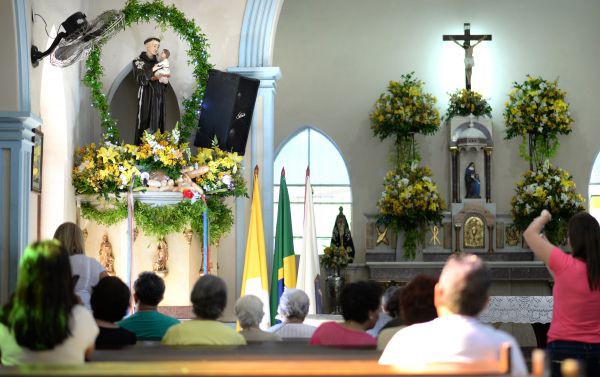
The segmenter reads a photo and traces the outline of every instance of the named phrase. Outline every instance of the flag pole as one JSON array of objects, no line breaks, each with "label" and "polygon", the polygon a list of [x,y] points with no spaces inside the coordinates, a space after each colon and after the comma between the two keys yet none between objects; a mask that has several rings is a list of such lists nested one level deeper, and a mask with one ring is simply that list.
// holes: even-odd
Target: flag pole
[{"label": "flag pole", "polygon": [[208,261],[209,255],[208,245],[209,239],[208,234],[208,207],[205,198],[204,194],[202,194],[202,199],[204,203],[203,220],[203,259],[203,265],[204,275],[209,274],[209,259]]},{"label": "flag pole", "polygon": [[[252,195],[252,201],[246,245],[246,249],[244,261],[244,270],[242,279],[241,296],[252,294],[260,298],[263,304],[263,309],[264,313],[270,313],[269,300],[269,292],[264,233],[264,225],[262,215],[261,192],[259,179],[259,168],[257,164],[254,169],[254,175]],[[263,316],[260,326],[263,330],[270,325],[270,316]]]}]

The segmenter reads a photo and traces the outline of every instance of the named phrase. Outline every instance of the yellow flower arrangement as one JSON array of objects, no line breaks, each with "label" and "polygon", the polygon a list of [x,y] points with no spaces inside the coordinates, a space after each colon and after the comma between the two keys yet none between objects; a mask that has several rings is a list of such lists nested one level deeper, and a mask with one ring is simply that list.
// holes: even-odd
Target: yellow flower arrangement
[{"label": "yellow flower arrangement", "polygon": [[[132,180],[136,179],[140,173],[135,165],[134,148],[129,145],[114,145],[107,142],[98,148],[93,143],[76,150],[75,165],[72,171],[72,180],[77,194],[104,194],[113,193],[117,194],[122,191],[126,191],[130,185]],[[142,185],[138,178],[135,183],[135,186]]]},{"label": "yellow flower arrangement", "polygon": [[480,93],[471,90],[463,89],[459,89],[450,94],[449,105],[445,118],[449,119],[455,116],[467,116],[471,114],[475,116],[486,116],[491,117],[491,112],[492,110],[490,106]]},{"label": "yellow flower arrangement", "polygon": [[374,134],[382,140],[394,134],[397,139],[406,138],[413,133],[430,134],[435,133],[439,127],[440,119],[439,111],[435,108],[436,100],[434,96],[423,91],[424,82],[414,78],[412,73],[401,76],[401,82],[390,81],[387,92],[382,94],[375,104],[375,108],[370,117]]},{"label": "yellow flower arrangement", "polygon": [[246,183],[241,170],[241,163],[244,158],[236,153],[224,151],[214,144],[212,148],[199,148],[197,155],[191,160],[199,166],[208,166],[208,171],[204,174],[193,179],[203,190],[206,194],[216,196],[248,196]]},{"label": "yellow flower arrangement", "polygon": [[331,272],[336,274],[336,276],[340,276],[340,269],[347,267],[350,261],[350,256],[347,248],[334,246],[324,247],[324,254],[320,256],[320,263],[323,267]]},{"label": "yellow flower arrangement", "polygon": [[179,143],[179,130],[177,125],[171,133],[167,132],[161,133],[159,129],[153,134],[146,132],[142,138],[142,143],[135,152],[137,163],[141,166],[143,170],[152,171],[162,171],[173,179],[177,179],[181,174],[181,169],[185,167],[188,162],[184,155],[190,155],[190,151],[187,143]]},{"label": "yellow flower arrangement", "polygon": [[576,187],[571,175],[565,170],[551,166],[547,160],[541,168],[536,171],[530,170],[524,173],[522,180],[518,182],[515,190],[517,194],[511,199],[512,215],[515,226],[522,231],[526,229],[533,219],[539,215],[543,209],[547,209],[552,215],[552,221],[545,228],[545,233],[548,239],[555,244],[561,244],[565,241],[568,220],[575,214],[584,210],[583,204],[584,200],[582,196],[576,192]]},{"label": "yellow flower arrangement", "polygon": [[405,231],[406,235],[404,246],[405,256],[411,259],[415,257],[417,243],[422,242],[422,234],[419,234],[419,228],[430,223],[438,223],[442,221],[445,203],[431,177],[431,170],[427,167],[421,167],[414,163],[404,164],[386,174],[384,181],[384,190],[378,202],[380,213],[378,221],[395,229]]},{"label": "yellow flower arrangement", "polygon": [[530,162],[530,169],[536,170],[555,154],[559,146],[558,134],[570,134],[573,120],[569,110],[569,105],[565,100],[566,93],[559,89],[556,81],[550,82],[539,77],[528,76],[526,81],[521,84],[515,83],[513,88],[509,94],[509,100],[505,105],[504,116],[507,133],[505,139],[511,139],[518,136],[522,136],[522,142],[520,148],[520,156]]},{"label": "yellow flower arrangement", "polygon": [[[106,194],[127,191],[132,179],[136,179],[134,187],[141,189],[140,169],[148,172],[161,171],[174,179],[180,176],[188,164],[186,157],[190,153],[187,143],[178,143],[179,135],[177,126],[172,133],[158,131],[154,134],[146,133],[142,139],[142,145],[138,146],[126,144],[120,145],[114,145],[108,142],[97,148],[95,144],[90,144],[82,147],[76,152],[75,163],[72,176],[75,189],[77,194]],[[195,182],[201,187],[205,194],[217,197],[234,196],[248,196],[246,185],[241,169],[242,156],[222,150],[215,145],[211,148],[199,148],[198,153],[192,160],[197,167],[206,166],[207,172],[194,178]]]},{"label": "yellow flower arrangement", "polygon": [[526,81],[520,84],[515,82],[513,88],[509,94],[509,99],[505,104],[504,118],[507,131],[506,139],[528,134],[556,137],[557,134],[567,134],[571,132],[571,125],[573,121],[569,109],[569,105],[565,100],[566,93],[559,89],[557,81],[548,81],[540,77],[533,77],[528,75]]}]

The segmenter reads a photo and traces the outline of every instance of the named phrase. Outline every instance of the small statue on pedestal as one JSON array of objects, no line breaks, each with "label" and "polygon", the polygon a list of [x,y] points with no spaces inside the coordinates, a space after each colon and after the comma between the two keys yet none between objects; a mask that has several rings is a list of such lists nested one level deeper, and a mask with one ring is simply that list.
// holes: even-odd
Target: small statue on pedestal
[{"label": "small statue on pedestal", "polygon": [[349,226],[346,218],[343,212],[343,207],[339,206],[339,214],[337,215],[335,224],[332,233],[331,246],[343,247],[348,249],[348,253],[350,257],[350,262],[352,262],[354,257],[355,253],[353,242]]},{"label": "small statue on pedestal", "polygon": [[169,256],[168,250],[168,246],[164,238],[159,240],[156,253],[155,260],[153,266],[153,270],[158,276],[165,277],[168,273],[168,269],[167,264]]},{"label": "small statue on pedestal", "polygon": [[474,163],[471,161],[465,170],[464,181],[465,179],[466,198],[481,198],[480,193],[480,184],[479,175],[476,173]]},{"label": "small statue on pedestal", "polygon": [[144,43],[146,50],[141,53],[138,58],[133,61],[133,72],[134,78],[138,86],[137,97],[137,108],[135,144],[140,146],[142,137],[147,129],[151,134],[159,130],[164,133],[166,120],[166,110],[165,101],[166,85],[158,80],[163,76],[159,73],[157,77],[153,71],[154,67],[159,64],[157,57],[160,44],[160,39],[153,37],[145,39]]},{"label": "small statue on pedestal", "polygon": [[99,257],[101,265],[105,268],[106,272],[113,277],[115,275],[114,266],[114,261],[115,261],[112,249],[112,246],[108,238],[107,233],[103,237],[99,252]]}]

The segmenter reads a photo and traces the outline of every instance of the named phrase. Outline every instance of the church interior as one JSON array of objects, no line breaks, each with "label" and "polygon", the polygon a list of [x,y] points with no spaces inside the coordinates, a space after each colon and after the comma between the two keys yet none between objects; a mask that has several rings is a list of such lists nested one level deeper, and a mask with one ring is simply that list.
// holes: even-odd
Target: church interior
[{"label": "church interior", "polygon": [[[344,283],[375,282],[383,290],[408,284],[418,275],[439,277],[450,256],[470,252],[484,261],[490,277],[489,303],[478,319],[515,338],[531,370],[537,348],[545,348],[553,311],[554,272],[532,242],[525,242],[523,234],[546,208],[555,220],[545,227],[545,239],[571,253],[566,223],[581,210],[600,218],[600,130],[595,124],[600,114],[595,98],[600,82],[596,64],[600,59],[600,2],[593,0],[372,0],[63,0],[59,3],[41,0],[5,0],[0,3],[0,38],[5,56],[0,95],[0,305],[7,304],[20,284],[21,261],[32,242],[54,239],[59,225],[72,222],[82,231],[84,254],[99,261],[106,274],[121,279],[133,293],[135,277],[148,270],[164,279],[164,296],[157,310],[185,322],[194,317],[193,293],[201,276],[216,275],[225,283],[228,292],[220,321],[235,329],[237,300],[255,289],[268,314],[278,309],[269,295],[289,264],[276,268],[285,215],[291,220],[288,237],[296,287],[307,291],[312,302],[306,322],[316,326],[328,320],[343,321],[339,300]],[[266,342],[248,350],[144,348],[139,344],[123,351],[93,351],[92,368],[74,367],[71,375],[107,375],[120,368],[124,375],[237,375],[257,368],[256,375],[288,375],[300,359],[308,364],[298,375],[403,375],[401,370],[379,368],[380,350],[314,350],[293,342],[287,351]],[[243,85],[254,85],[249,105],[227,109],[223,95],[209,80],[222,73]],[[80,11],[91,25],[84,36],[67,34],[57,49],[53,44],[66,29],[63,20]],[[154,63],[166,62],[167,75],[144,78],[144,60],[155,42]],[[154,111],[143,106],[160,96],[160,127],[142,136],[144,118],[153,123]],[[205,135],[210,111],[219,116],[226,129]],[[47,372],[0,367],[0,376]],[[160,356],[156,367],[141,367],[149,352]],[[345,262],[328,262],[327,253],[341,252]],[[156,145],[175,156],[153,155]],[[226,363],[236,358],[241,363],[230,371]],[[218,159],[215,182],[208,182]],[[212,361],[205,371],[197,361]],[[60,369],[49,369],[47,375],[61,375]],[[249,262],[257,249],[257,267]],[[117,180],[107,183],[111,168]],[[538,123],[527,126],[528,115]]]}]

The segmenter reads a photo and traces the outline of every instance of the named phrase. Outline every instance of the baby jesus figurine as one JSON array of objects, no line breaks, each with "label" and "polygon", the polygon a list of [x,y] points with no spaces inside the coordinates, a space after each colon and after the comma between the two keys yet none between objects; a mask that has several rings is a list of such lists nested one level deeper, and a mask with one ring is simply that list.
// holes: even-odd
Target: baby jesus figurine
[{"label": "baby jesus figurine", "polygon": [[163,49],[160,54],[159,59],[159,63],[154,65],[152,71],[153,69],[153,74],[156,79],[161,83],[165,84],[165,85],[169,83],[170,71],[170,67],[168,58],[170,57],[170,51],[167,49]]}]

